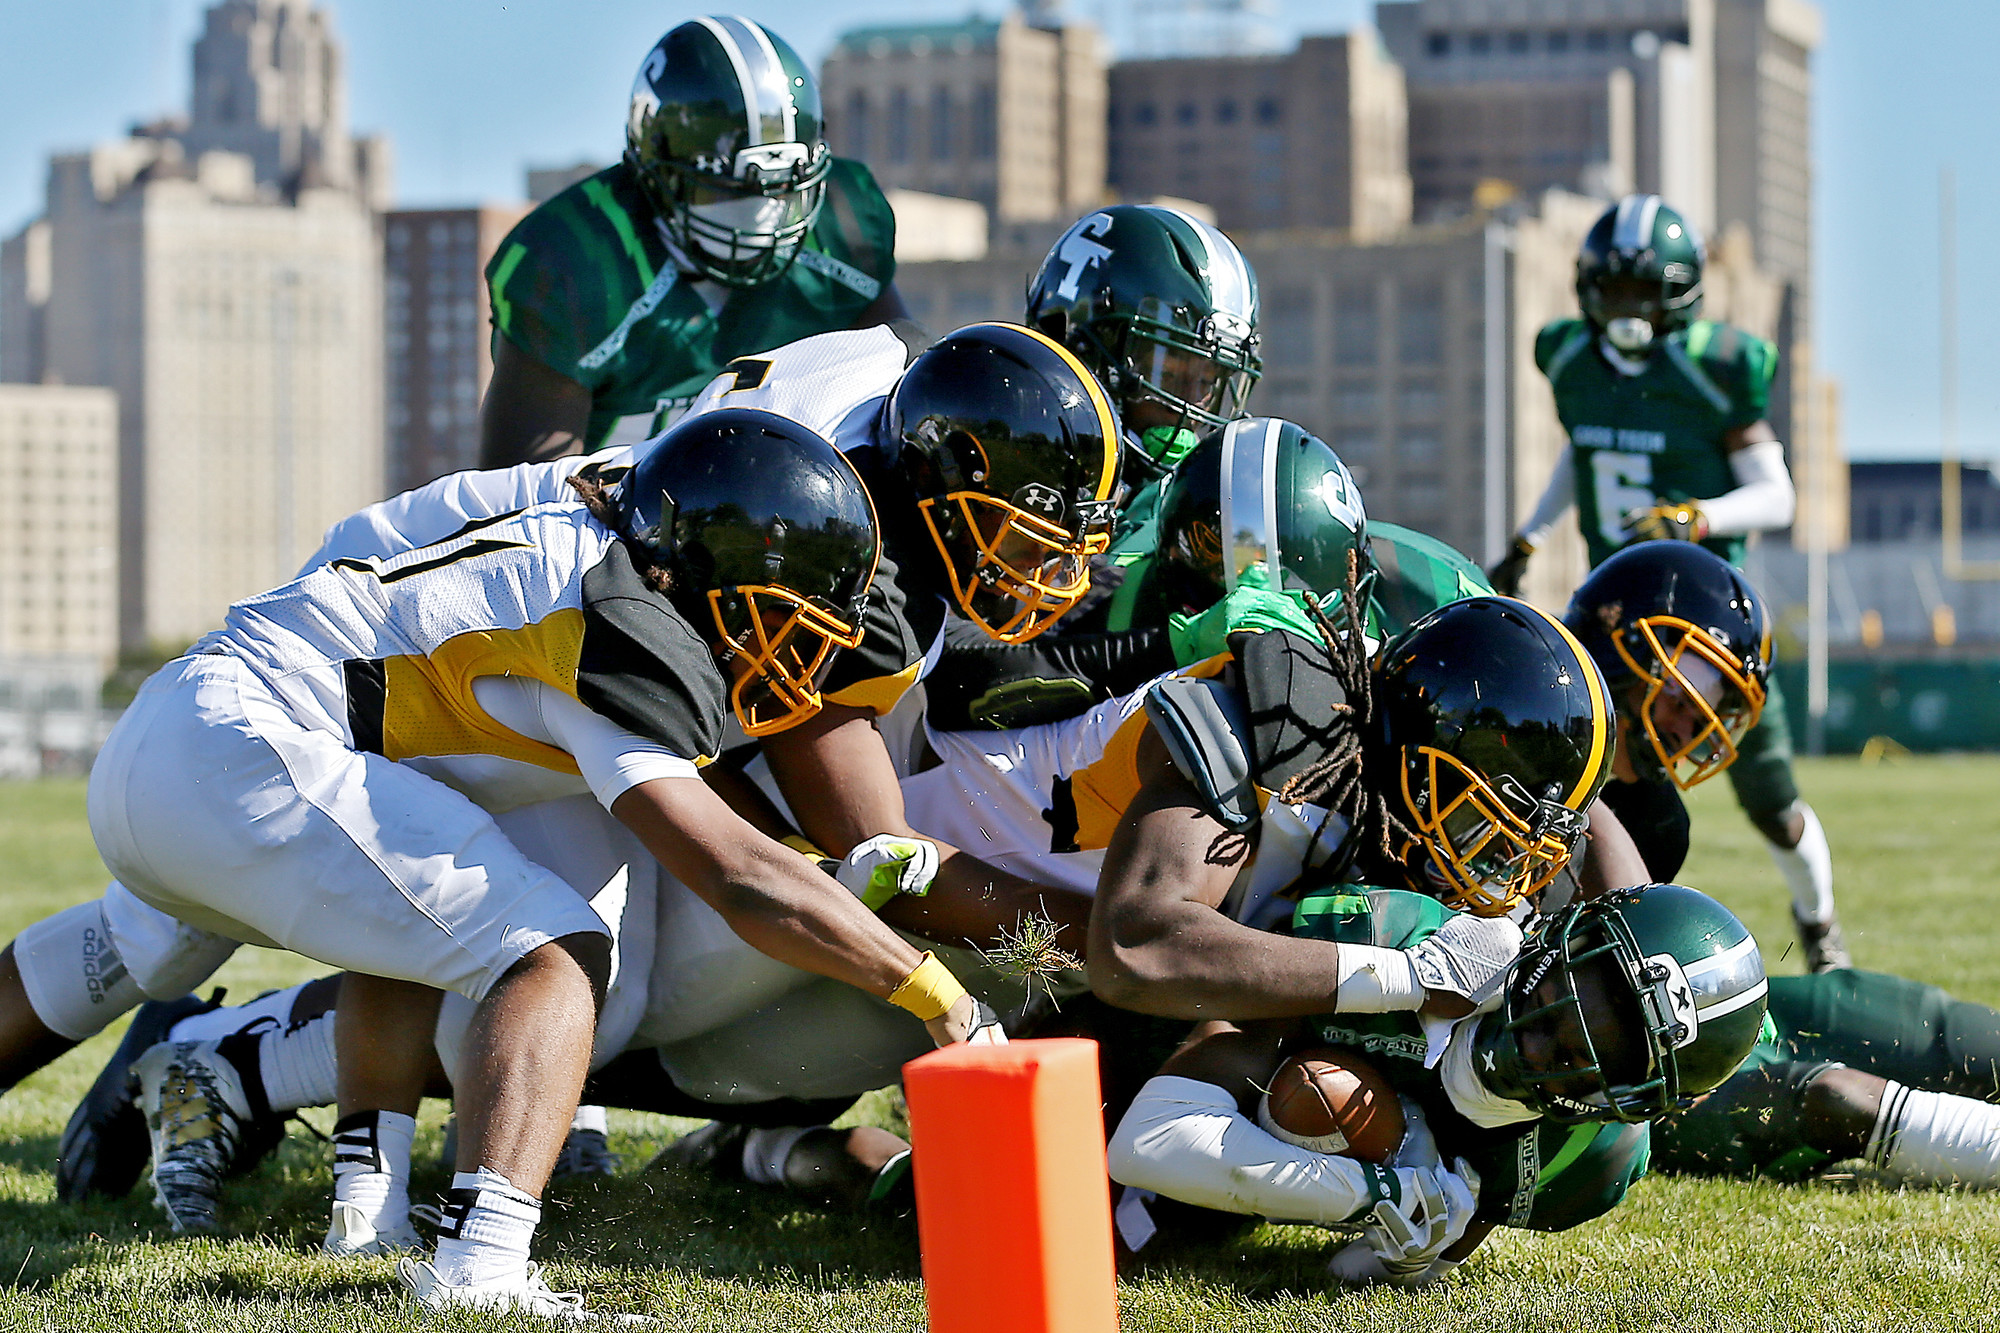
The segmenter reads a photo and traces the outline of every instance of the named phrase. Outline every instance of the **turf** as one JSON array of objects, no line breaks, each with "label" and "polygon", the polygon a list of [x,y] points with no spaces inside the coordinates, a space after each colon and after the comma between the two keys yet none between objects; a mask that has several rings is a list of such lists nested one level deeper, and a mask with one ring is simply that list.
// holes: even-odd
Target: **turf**
[{"label": "turf", "polygon": [[[1611,1217],[1562,1237],[1500,1232],[1454,1281],[1426,1293],[1330,1293],[1321,1277],[1326,1237],[1309,1229],[1263,1226],[1205,1244],[1150,1250],[1120,1283],[1124,1327],[1137,1330],[1476,1330],[1480,1333],[1677,1329],[1958,1329],[1987,1326],[2000,1302],[2000,1196],[1892,1189],[1866,1177],[1796,1186],[1650,1178]],[[193,1242],[170,1238],[143,1196],[72,1209],[53,1202],[52,1154],[65,1117],[115,1041],[116,1028],[0,1098],[0,1327],[147,1330],[547,1327],[497,1318],[414,1319],[384,1261],[337,1265],[312,1253],[325,1218],[329,1152],[298,1129],[275,1157],[229,1191],[226,1238]],[[613,1113],[613,1141],[629,1164],[613,1181],[554,1191],[541,1251],[556,1286],[582,1288],[597,1307],[653,1312],[674,1329],[918,1330],[925,1324],[913,1223],[798,1206],[768,1191],[640,1171],[637,1166],[687,1122]],[[1801,783],[1823,818],[1835,855],[1842,912],[1858,964],[1941,983],[1967,998],[2000,1005],[2000,971],[1988,894],[2000,853],[2000,758],[1944,757],[1865,767],[1851,760],[1802,764]],[[0,784],[0,933],[97,892],[102,874],[88,840],[81,783]],[[1763,939],[1773,972],[1799,971],[1781,882],[1722,781],[1693,792],[1698,848],[1683,877],[1728,901]],[[246,948],[216,980],[243,995],[316,973],[302,959]],[[420,1195],[445,1183],[434,1163],[443,1108],[427,1105],[418,1147]]]}]

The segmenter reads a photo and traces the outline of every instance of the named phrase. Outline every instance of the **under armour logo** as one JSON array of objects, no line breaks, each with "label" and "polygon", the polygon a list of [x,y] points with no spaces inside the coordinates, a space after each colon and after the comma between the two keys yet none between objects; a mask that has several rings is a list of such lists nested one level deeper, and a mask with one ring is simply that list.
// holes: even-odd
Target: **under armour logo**
[{"label": "under armour logo", "polygon": [[1064,508],[1064,502],[1060,493],[1052,487],[1039,483],[1030,483],[1016,492],[1015,503],[1022,508],[1049,518],[1059,517]]}]

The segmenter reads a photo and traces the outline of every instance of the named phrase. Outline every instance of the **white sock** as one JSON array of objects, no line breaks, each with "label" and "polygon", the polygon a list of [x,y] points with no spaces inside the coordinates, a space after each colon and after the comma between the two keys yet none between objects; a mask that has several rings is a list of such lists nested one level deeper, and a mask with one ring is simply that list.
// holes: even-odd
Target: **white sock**
[{"label": "white sock", "polygon": [[261,1022],[274,1022],[281,1027],[288,1025],[295,1000],[305,986],[303,984],[270,993],[242,1005],[220,1007],[179,1020],[169,1029],[168,1038],[177,1041],[219,1040],[224,1037],[247,1031]]},{"label": "white sock", "polygon": [[580,1105],[572,1120],[570,1128],[572,1132],[593,1130],[601,1134],[608,1133],[606,1110],[603,1106]]},{"label": "white sock", "polygon": [[274,1028],[260,1039],[259,1062],[266,1095],[272,1111],[281,1113],[309,1106],[320,1106],[338,1101],[338,1065],[334,1042],[335,1011],[329,1010],[303,1023]]},{"label": "white sock", "polygon": [[753,1128],[746,1136],[742,1152],[742,1165],[746,1178],[754,1183],[766,1185],[781,1185],[785,1183],[784,1168],[787,1158],[798,1141],[814,1127]]},{"label": "white sock", "polygon": [[334,1201],[353,1204],[362,1210],[377,1231],[400,1229],[407,1225],[410,1206],[408,1192],[411,1153],[416,1121],[409,1115],[387,1111],[365,1111],[341,1118],[334,1131]]},{"label": "white sock", "polygon": [[1834,916],[1833,877],[1830,850],[1822,827],[1811,807],[1800,801],[1797,807],[1803,815],[1804,827],[1799,844],[1790,850],[1767,842],[1773,860],[1788,885],[1796,915],[1802,920],[1813,923],[1826,923]]},{"label": "white sock", "polygon": [[540,1201],[515,1187],[504,1175],[483,1167],[475,1173],[455,1173],[443,1214],[434,1266],[442,1282],[460,1286],[525,1275],[532,1237],[541,1215]]},{"label": "white sock", "polygon": [[1890,1081],[1883,1091],[1881,1110],[1867,1145],[1866,1156],[1871,1163],[1905,1180],[1937,1185],[1963,1184],[1977,1188],[2000,1188],[2000,1107],[1967,1097],[1921,1091]]}]

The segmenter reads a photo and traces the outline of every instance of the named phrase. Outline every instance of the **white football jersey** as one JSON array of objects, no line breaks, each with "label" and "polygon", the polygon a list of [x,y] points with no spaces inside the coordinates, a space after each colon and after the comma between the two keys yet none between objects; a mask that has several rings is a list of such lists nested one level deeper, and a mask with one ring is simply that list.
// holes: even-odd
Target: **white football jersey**
[{"label": "white football jersey", "polygon": [[[909,825],[1023,878],[1094,895],[1108,842],[1140,788],[1136,759],[1139,741],[1149,724],[1143,708],[1151,686],[1174,676],[1214,676],[1230,661],[1223,656],[1160,677],[1132,693],[1102,702],[1074,719],[1003,731],[926,732],[939,764],[901,779]],[[1287,804],[1260,790],[1262,806],[1256,853],[1229,896],[1232,916],[1265,928],[1290,911],[1290,903],[1273,896],[1299,875],[1306,864],[1324,862],[1345,836],[1345,821],[1314,806]]]}]

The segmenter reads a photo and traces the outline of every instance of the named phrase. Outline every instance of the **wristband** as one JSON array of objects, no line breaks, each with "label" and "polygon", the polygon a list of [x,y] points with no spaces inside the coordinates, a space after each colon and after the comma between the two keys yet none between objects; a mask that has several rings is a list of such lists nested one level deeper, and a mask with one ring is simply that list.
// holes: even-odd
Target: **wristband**
[{"label": "wristband", "polygon": [[1425,990],[1406,954],[1401,950],[1343,943],[1337,945],[1337,983],[1335,997],[1335,1011],[1345,1013],[1385,1013],[1418,1010],[1424,1002]]},{"label": "wristband", "polygon": [[889,1002],[910,1012],[920,1020],[926,1022],[943,1015],[967,992],[945,965],[927,950],[921,962],[887,997]]}]

